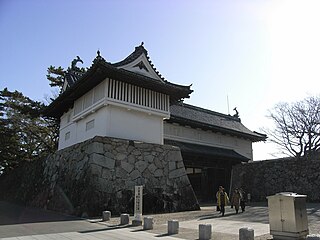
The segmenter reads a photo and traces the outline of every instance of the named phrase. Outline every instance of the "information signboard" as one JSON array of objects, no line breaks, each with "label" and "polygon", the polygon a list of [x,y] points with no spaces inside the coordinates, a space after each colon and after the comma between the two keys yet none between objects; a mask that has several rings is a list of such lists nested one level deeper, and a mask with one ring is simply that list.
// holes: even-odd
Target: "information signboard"
[{"label": "information signboard", "polygon": [[142,220],[142,211],[143,195],[143,186],[135,186],[135,197],[134,208],[134,212],[135,220]]}]

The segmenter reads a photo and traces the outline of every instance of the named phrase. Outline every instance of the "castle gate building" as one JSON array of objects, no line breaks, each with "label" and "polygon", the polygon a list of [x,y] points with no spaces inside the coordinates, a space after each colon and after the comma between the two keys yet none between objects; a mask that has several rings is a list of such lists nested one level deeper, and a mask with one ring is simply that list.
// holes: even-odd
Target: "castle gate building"
[{"label": "castle gate building", "polygon": [[242,124],[238,116],[231,116],[183,103],[184,98],[189,98],[192,92],[191,85],[180,85],[169,82],[158,72],[152,63],[142,43],[127,57],[123,60],[115,63],[108,62],[101,56],[99,50],[90,68],[83,72],[75,65],[82,61],[79,57],[73,61],[71,66],[67,71],[61,93],[47,108],[46,115],[60,119],[59,143],[58,150],[63,149],[97,136],[103,136],[156,144],[167,144],[176,146],[180,148],[186,171],[195,193],[200,201],[212,201],[219,185],[229,187],[232,166],[241,162],[252,161],[252,143],[265,140],[267,136],[249,130]]}]

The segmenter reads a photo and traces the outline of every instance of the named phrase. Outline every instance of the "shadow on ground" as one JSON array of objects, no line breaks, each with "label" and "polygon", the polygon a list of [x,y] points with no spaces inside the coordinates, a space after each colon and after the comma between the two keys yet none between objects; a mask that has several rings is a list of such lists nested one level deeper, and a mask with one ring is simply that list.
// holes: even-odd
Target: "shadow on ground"
[{"label": "shadow on ground", "polygon": [[64,215],[62,214],[35,208],[21,206],[14,204],[2,201],[0,201],[0,225],[9,225],[18,224],[31,223],[48,222],[67,221],[71,221],[80,220],[82,219],[72,216]]}]

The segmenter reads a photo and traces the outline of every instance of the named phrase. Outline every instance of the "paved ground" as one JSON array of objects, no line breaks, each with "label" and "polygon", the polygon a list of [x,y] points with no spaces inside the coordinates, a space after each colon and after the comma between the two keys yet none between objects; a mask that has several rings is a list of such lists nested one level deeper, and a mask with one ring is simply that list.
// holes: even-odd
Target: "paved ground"
[{"label": "paved ground", "polygon": [[[212,240],[239,240],[238,232],[240,227],[252,227],[255,232],[255,239],[260,240],[273,239],[269,234],[268,214],[268,210],[266,206],[261,204],[253,204],[247,207],[245,213],[235,214],[233,209],[227,208],[226,216],[222,217],[215,210],[215,206],[204,206],[201,211],[196,211],[166,214],[149,215],[154,218],[154,230],[143,231],[141,227],[132,227],[131,225],[119,226],[119,217],[113,217],[109,222],[103,222],[99,219],[81,219],[38,209],[21,207],[16,205],[0,201],[0,239],[25,240],[36,239],[40,240],[59,239],[87,239],[91,240],[104,239],[159,239],[163,240],[186,239],[198,239],[198,228],[199,224],[207,223],[212,225]],[[320,234],[320,204],[308,204],[308,218],[310,234]],[[179,233],[174,235],[167,236],[167,221],[174,219],[179,220]]]}]

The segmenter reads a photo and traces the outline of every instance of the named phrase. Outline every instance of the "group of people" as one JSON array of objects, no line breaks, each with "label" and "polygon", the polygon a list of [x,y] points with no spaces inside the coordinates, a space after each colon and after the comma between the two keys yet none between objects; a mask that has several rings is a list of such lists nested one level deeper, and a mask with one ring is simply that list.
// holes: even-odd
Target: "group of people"
[{"label": "group of people", "polygon": [[235,207],[236,214],[238,214],[239,210],[239,208],[240,206],[243,213],[245,210],[245,198],[244,193],[242,189],[235,188],[234,193],[233,191],[231,198],[231,202],[229,199],[228,195],[225,191],[225,189],[221,186],[219,186],[219,189],[217,193],[216,192],[217,204],[217,210],[218,212],[219,210],[223,217],[225,213],[225,205],[226,207],[229,203],[230,202],[231,208]]}]

